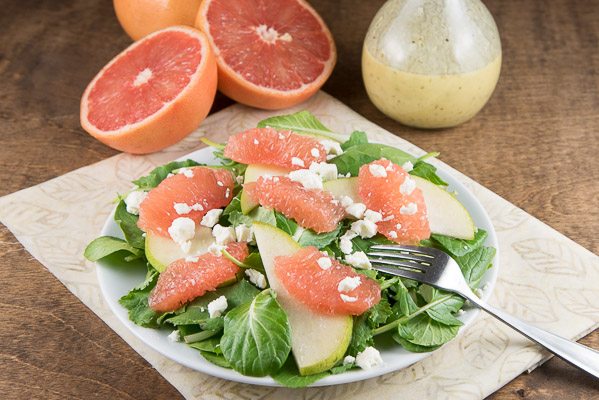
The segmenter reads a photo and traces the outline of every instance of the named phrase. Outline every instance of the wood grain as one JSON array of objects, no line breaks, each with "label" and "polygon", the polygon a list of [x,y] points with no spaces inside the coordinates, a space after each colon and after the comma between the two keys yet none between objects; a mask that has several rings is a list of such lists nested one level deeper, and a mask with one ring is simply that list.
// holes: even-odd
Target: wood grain
[{"label": "wood grain", "polygon": [[[383,116],[368,100],[361,80],[360,59],[362,41],[370,21],[383,0],[311,1],[329,24],[338,45],[339,60],[336,70],[324,89],[372,121],[425,149],[441,151],[443,160],[594,252],[599,254],[599,100],[599,1],[485,1],[497,20],[503,43],[504,61],[500,83],[488,106],[472,121],[453,129],[429,132],[406,128]],[[78,125],[79,98],[87,83],[106,62],[130,43],[116,21],[110,1],[58,0],[0,0],[0,196],[30,186],[117,153],[89,137]],[[180,394],[24,250],[5,227],[0,228],[0,390],[4,399],[47,399],[84,398],[137,399],[180,398]],[[559,360],[552,360],[530,374],[521,375],[489,398],[496,399],[589,399],[598,397],[599,384]],[[581,341],[599,349],[599,331]],[[219,94],[213,112],[232,102]]]}]

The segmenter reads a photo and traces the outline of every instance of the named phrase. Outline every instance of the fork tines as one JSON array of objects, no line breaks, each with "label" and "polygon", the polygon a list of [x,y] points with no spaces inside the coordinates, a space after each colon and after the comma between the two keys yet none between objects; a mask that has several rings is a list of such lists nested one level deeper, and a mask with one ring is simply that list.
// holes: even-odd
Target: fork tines
[{"label": "fork tines", "polygon": [[[407,278],[418,279],[424,273],[427,268],[432,266],[435,256],[424,252],[422,247],[417,246],[399,245],[373,245],[370,249],[367,255],[374,268],[384,272],[400,275]],[[430,248],[425,249],[430,252]]]}]

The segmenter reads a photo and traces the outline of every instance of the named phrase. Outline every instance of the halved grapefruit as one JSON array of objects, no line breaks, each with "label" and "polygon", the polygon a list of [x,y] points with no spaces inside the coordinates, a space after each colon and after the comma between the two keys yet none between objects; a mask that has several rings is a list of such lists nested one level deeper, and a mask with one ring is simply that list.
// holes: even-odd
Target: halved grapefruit
[{"label": "halved grapefruit", "polygon": [[[217,256],[211,253],[205,253],[199,256],[180,259],[170,264],[165,271],[160,274],[156,285],[150,294],[148,301],[149,307],[158,312],[174,311],[187,302],[203,295],[208,291],[214,290],[223,283],[234,279],[239,270],[238,266],[222,255]],[[227,245],[227,250],[235,259],[244,260],[248,254],[247,244],[243,242],[235,242]]]},{"label": "halved grapefruit", "polygon": [[137,154],[154,152],[176,143],[194,130],[208,114],[214,100],[217,83],[217,70],[214,55],[204,34],[193,28],[180,26],[165,29],[154,33],[133,44],[118,55],[101,70],[86,88],[81,100],[80,119],[83,129],[102,142],[118,150]]},{"label": "halved grapefruit", "polygon": [[226,95],[243,104],[265,109],[279,109],[289,107],[304,101],[315,93],[325,82],[332,72],[336,59],[336,51],[331,33],[321,18],[309,4],[302,0],[203,0],[196,19],[196,26],[206,33],[216,53],[219,74],[218,87]]}]

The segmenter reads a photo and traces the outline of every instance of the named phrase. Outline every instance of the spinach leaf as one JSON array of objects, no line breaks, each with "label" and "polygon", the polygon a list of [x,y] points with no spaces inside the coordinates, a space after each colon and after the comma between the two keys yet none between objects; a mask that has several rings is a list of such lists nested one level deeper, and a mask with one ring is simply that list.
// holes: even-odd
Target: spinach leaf
[{"label": "spinach leaf", "polygon": [[375,245],[382,244],[392,244],[395,243],[389,240],[385,237],[381,235],[377,235],[371,238],[364,239],[358,236],[351,240],[352,242],[354,252],[355,251],[362,251],[366,253],[370,250],[370,247]]},{"label": "spinach leaf", "polygon": [[202,330],[207,331],[219,331],[223,330],[224,326],[224,318],[221,316],[217,317],[210,318],[204,321],[199,323],[200,326]]},{"label": "spinach leaf", "polygon": [[250,253],[243,261],[243,263],[256,270],[260,272],[265,273],[265,271],[263,263],[259,252],[257,251]]},{"label": "spinach leaf", "polygon": [[467,282],[471,288],[477,288],[481,280],[488,268],[490,268],[493,259],[496,253],[496,249],[491,247],[481,247],[460,257],[454,257],[460,268]]},{"label": "spinach leaf", "polygon": [[304,376],[300,375],[293,357],[289,357],[281,369],[271,375],[274,380],[284,386],[290,388],[302,388],[308,386],[317,381],[331,374],[324,372],[316,374]]},{"label": "spinach leaf", "polygon": [[182,161],[174,161],[154,169],[146,176],[145,176],[133,181],[133,183],[143,190],[149,190],[157,186],[173,171],[181,168],[197,166],[202,165],[193,160],[189,159]]},{"label": "spinach leaf", "polygon": [[307,229],[302,233],[298,241],[299,245],[303,247],[314,246],[320,249],[324,248],[336,239],[341,229],[342,225],[343,224],[339,224],[333,231],[319,234],[311,230]]},{"label": "spinach leaf", "polygon": [[298,226],[296,222],[286,217],[282,214],[278,212],[275,211],[276,225],[277,227],[290,235],[293,235],[296,231]]},{"label": "spinach leaf", "polygon": [[446,325],[451,325],[460,326],[464,324],[452,314],[456,312],[464,305],[464,300],[459,296],[437,289],[423,283],[419,288],[418,291],[427,303],[437,303],[425,311],[431,318]]},{"label": "spinach leaf", "polygon": [[434,242],[442,249],[454,256],[462,256],[482,246],[488,235],[486,231],[481,229],[478,229],[473,239],[469,240],[459,239],[438,234],[432,234],[431,237]]},{"label": "spinach leaf", "polygon": [[355,357],[359,352],[363,351],[366,347],[374,345],[373,334],[372,330],[368,322],[368,316],[364,314],[354,318],[352,337],[348,348],[347,353]]},{"label": "spinach leaf", "polygon": [[411,315],[418,310],[418,306],[412,297],[410,293],[408,288],[405,284],[406,281],[400,280],[392,287],[395,292],[394,298],[396,301],[392,308],[393,311],[396,318],[407,316]]},{"label": "spinach leaf", "polygon": [[233,226],[244,224],[250,227],[254,221],[264,222],[271,225],[276,226],[277,221],[273,210],[269,210],[263,207],[259,207],[254,210],[249,213],[250,214],[245,215],[240,211],[232,211],[228,216],[229,223]]},{"label": "spinach leaf", "polygon": [[320,136],[334,140],[334,141],[343,142],[347,139],[345,135],[341,135],[333,132],[321,123],[311,112],[305,110],[292,114],[276,116],[268,118],[259,122],[257,126],[258,128],[271,127],[280,130],[290,130],[297,133]]},{"label": "spinach leaf", "polygon": [[441,346],[422,346],[414,344],[402,338],[398,333],[394,332],[391,337],[404,348],[408,351],[417,353],[430,352],[436,350]]},{"label": "spinach leaf", "polygon": [[84,257],[93,262],[97,261],[111,254],[121,251],[127,252],[136,257],[143,255],[143,251],[140,250],[133,247],[123,240],[115,237],[107,236],[101,236],[89,243],[84,252]]},{"label": "spinach leaf", "polygon": [[224,333],[221,342],[221,348],[225,358],[235,370],[245,375],[254,376],[264,376],[272,374],[280,369],[289,356],[291,348],[291,337],[287,316],[269,290],[265,290],[259,294],[251,301],[236,307],[225,315]]},{"label": "spinach leaf", "polygon": [[122,199],[118,204],[115,211],[114,220],[118,224],[124,235],[126,240],[132,247],[143,250],[145,247],[145,238],[143,235],[143,231],[137,226],[138,216],[131,214],[126,211],[126,204]]},{"label": "spinach leaf", "polygon": [[240,199],[241,197],[241,193],[240,191],[237,195],[232,198],[231,202],[227,205],[223,211],[222,216],[227,216],[231,214],[232,213],[237,212],[241,213],[241,203]]},{"label": "spinach leaf", "polygon": [[368,143],[368,139],[366,133],[361,131],[356,131],[352,132],[349,139],[345,142],[341,144],[341,148],[345,151],[350,148],[357,145],[362,144]]},{"label": "spinach leaf", "polygon": [[417,161],[414,165],[413,170],[409,172],[412,175],[418,176],[431,182],[437,185],[446,186],[449,184],[438,176],[436,172],[437,168],[432,165],[423,161]]},{"label": "spinach leaf", "polygon": [[448,342],[456,336],[460,326],[451,325],[445,325],[433,319],[427,313],[421,313],[398,326],[397,332],[400,337],[409,342],[416,345],[429,347],[441,345]]},{"label": "spinach leaf", "polygon": [[212,337],[202,341],[187,344],[191,347],[197,350],[200,350],[216,354],[222,354],[220,347],[220,337]]},{"label": "spinach leaf", "polygon": [[384,157],[401,166],[407,161],[416,162],[416,158],[401,150],[387,145],[371,143],[365,143],[356,145],[350,148],[342,154],[329,161],[337,166],[339,174],[345,174],[349,172],[352,176],[357,176],[361,166]]},{"label": "spinach leaf", "polygon": [[[200,350],[201,355],[208,361],[216,365],[224,368],[231,369],[231,366],[224,356],[211,352]],[[198,342],[201,343],[203,342]]]},{"label": "spinach leaf", "polygon": [[157,319],[159,318],[160,314],[151,309],[148,304],[148,296],[156,284],[159,274],[157,271],[152,271],[143,283],[137,287],[133,289],[119,300],[119,303],[128,310],[129,319],[136,324],[141,326],[153,328],[158,327]]}]

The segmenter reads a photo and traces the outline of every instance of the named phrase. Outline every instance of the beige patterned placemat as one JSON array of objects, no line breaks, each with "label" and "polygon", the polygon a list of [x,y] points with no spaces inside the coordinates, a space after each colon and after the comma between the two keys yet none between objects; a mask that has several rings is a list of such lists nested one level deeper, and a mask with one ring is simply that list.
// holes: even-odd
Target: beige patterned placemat
[{"label": "beige patterned placemat", "polygon": [[[329,387],[298,390],[253,386],[222,380],[183,367],[162,356],[145,345],[125,328],[111,312],[104,301],[97,282],[94,264],[84,261],[82,254],[87,243],[97,236],[112,207],[115,192],[124,192],[131,187],[130,181],[157,166],[201,147],[198,138],[205,135],[216,141],[224,141],[227,135],[251,127],[272,113],[235,105],[211,116],[189,137],[163,152],[146,156],[118,155],[25,190],[0,198],[0,221],[6,225],[31,254],[50,270],[66,287],[122,337],[188,399],[332,399],[391,398],[480,399],[493,392],[524,371],[534,368],[546,355],[524,338],[484,313],[460,336],[424,360],[404,370],[360,382]],[[533,324],[569,338],[579,338],[599,326],[599,258],[538,220],[462,174],[445,166],[475,194],[490,215],[499,237],[501,261],[499,278],[490,302]],[[333,130],[347,133],[357,129],[367,131],[372,140],[394,145],[416,155],[424,154],[422,150],[371,123],[329,95],[320,93],[300,107],[311,111]]]}]

